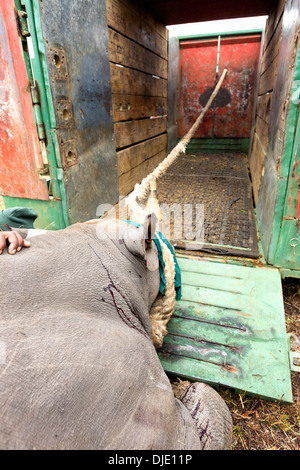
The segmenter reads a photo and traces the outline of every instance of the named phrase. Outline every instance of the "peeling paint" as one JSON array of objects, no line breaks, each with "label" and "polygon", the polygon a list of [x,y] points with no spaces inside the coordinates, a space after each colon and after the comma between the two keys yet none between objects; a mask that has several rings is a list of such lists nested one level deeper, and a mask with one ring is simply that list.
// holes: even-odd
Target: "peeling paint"
[{"label": "peeling paint", "polygon": [[[229,70],[223,86],[210,110],[207,112],[203,122],[195,134],[195,138],[217,138],[229,137],[246,138],[250,136],[253,98],[257,67],[260,50],[260,35],[253,35],[240,38],[221,38],[219,65],[219,75],[225,67]],[[209,40],[205,39],[181,42],[180,57],[180,100],[179,135],[183,136],[189,129],[207,102],[217,80],[216,69],[218,50],[218,42],[216,38]]]},{"label": "peeling paint", "polygon": [[0,193],[4,196],[33,199],[48,199],[47,183],[39,179],[36,168],[43,167],[42,160],[33,114],[30,90],[25,63],[20,44],[14,13],[14,0],[8,0],[1,3],[0,14],[0,128]]}]

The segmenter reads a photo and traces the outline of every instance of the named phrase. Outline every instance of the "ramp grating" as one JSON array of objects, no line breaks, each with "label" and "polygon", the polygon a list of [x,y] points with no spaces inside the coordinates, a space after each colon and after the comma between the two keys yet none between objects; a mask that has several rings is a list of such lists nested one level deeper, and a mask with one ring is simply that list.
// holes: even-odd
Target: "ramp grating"
[{"label": "ramp grating", "polygon": [[[252,196],[251,183],[248,175],[246,155],[233,153],[231,154],[192,154],[180,156],[169,168],[164,176],[157,180],[157,198],[162,209],[163,219],[163,232],[178,248],[235,254],[255,258],[259,257]],[[174,215],[178,208],[178,214]],[[203,219],[202,224],[199,217]]]}]

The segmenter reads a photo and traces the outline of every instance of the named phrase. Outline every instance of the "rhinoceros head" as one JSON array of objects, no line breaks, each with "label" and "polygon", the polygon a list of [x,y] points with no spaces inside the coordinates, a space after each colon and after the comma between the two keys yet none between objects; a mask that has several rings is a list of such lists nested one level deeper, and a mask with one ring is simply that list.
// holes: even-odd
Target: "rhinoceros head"
[{"label": "rhinoceros head", "polygon": [[97,235],[99,239],[104,236],[123,244],[130,254],[136,259],[144,265],[145,269],[144,273],[145,277],[145,281],[149,289],[149,295],[148,304],[149,310],[158,295],[160,283],[159,264],[158,254],[156,246],[153,241],[153,237],[156,229],[157,217],[153,214],[146,216],[142,224],[131,223],[127,221],[123,221],[114,219],[104,219],[99,221],[97,225]]}]

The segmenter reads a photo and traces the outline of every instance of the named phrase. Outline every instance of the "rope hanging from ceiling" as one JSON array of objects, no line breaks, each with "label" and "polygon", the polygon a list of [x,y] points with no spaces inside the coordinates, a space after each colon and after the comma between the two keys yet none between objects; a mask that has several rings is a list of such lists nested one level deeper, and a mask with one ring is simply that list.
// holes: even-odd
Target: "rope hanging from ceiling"
[{"label": "rope hanging from ceiling", "polygon": [[[184,153],[188,144],[207,112],[221,87],[227,71],[225,68],[213,92],[206,105],[187,134],[179,142],[170,153],[155,169],[155,170],[142,180],[141,184],[136,184],[134,190],[127,197],[125,203],[131,220],[141,223],[145,220],[145,216],[154,212],[158,219],[160,219],[160,211],[158,202],[155,195],[156,185],[156,180],[164,174],[168,168],[180,154]],[[163,241],[159,239],[161,245],[165,267],[166,286],[164,295],[159,294],[150,310],[151,332],[151,340],[156,348],[162,347],[163,338],[167,333],[167,324],[173,312],[176,298],[175,289],[175,268],[173,255],[168,247]],[[148,199],[146,206],[144,205]]]},{"label": "rope hanging from ceiling", "polygon": [[[191,128],[173,149],[165,159],[156,167],[154,171],[144,178],[140,184],[136,184],[134,189],[127,197],[125,203],[129,211],[130,219],[138,222],[151,212],[144,209],[141,205],[146,203],[150,189],[156,190],[156,180],[164,174],[169,166],[173,163],[180,154],[185,153],[186,148],[192,137],[196,131],[210,107],[220,89],[228,69],[224,69],[222,74],[218,82],[207,103]],[[154,208],[146,208],[147,209],[152,209],[152,213]]]}]

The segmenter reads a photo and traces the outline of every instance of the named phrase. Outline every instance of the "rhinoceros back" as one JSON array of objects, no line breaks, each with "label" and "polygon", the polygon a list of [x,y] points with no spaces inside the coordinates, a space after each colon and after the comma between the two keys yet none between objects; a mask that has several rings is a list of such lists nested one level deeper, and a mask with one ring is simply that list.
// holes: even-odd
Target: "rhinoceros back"
[{"label": "rhinoceros back", "polygon": [[199,440],[194,423],[184,406],[174,399],[170,385],[149,338],[149,327],[142,292],[146,288],[143,284],[143,264],[137,263],[111,240],[98,240],[93,227],[78,225],[61,232],[56,232],[32,239],[32,247],[13,256],[7,254],[1,255],[1,300],[0,339],[4,352],[0,365],[0,391],[2,404],[0,410],[0,449],[163,449],[198,448]]}]

